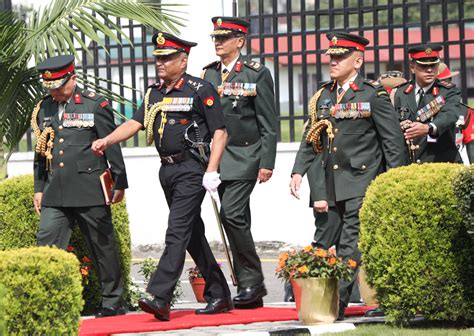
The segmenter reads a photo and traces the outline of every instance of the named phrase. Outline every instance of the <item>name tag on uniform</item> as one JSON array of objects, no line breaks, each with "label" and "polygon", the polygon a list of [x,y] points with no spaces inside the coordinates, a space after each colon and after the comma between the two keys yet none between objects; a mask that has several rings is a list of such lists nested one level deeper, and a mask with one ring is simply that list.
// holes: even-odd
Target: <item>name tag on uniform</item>
[{"label": "name tag on uniform", "polygon": [[159,103],[160,105],[160,111],[167,112],[187,112],[192,110],[193,102],[193,98],[191,97],[166,97]]},{"label": "name tag on uniform", "polygon": [[63,120],[62,125],[65,127],[93,127],[94,125],[94,114],[90,113],[64,113],[63,116]]},{"label": "name tag on uniform", "polygon": [[360,102],[358,103],[352,103],[336,104],[331,107],[331,115],[336,119],[352,119],[367,118],[371,116],[371,107],[370,102]]}]

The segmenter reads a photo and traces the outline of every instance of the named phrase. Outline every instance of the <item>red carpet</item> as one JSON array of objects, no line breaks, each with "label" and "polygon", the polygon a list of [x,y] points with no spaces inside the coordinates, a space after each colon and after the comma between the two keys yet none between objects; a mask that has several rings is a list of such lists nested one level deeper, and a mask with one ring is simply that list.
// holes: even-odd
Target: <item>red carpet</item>
[{"label": "red carpet", "polygon": [[83,320],[78,334],[82,336],[89,335],[97,336],[108,335],[115,333],[124,333],[158,331],[185,329],[196,327],[215,326],[222,325],[263,322],[298,320],[297,314],[295,308],[268,308],[264,307],[262,308],[247,310],[234,310],[227,313],[212,315],[195,315],[194,310],[178,311],[171,311],[171,321],[165,322],[156,320],[153,315],[144,313],[96,319]]},{"label": "red carpet", "polygon": [[[274,308],[265,307],[261,308],[248,310],[234,310],[230,312],[216,315],[195,315],[194,310],[171,311],[171,320],[167,322],[157,321],[152,314],[143,313],[97,319],[90,319],[82,321],[79,334],[81,336],[99,336],[122,333],[160,331],[184,329],[199,327],[262,322],[268,322],[298,320],[296,309],[292,308]],[[375,308],[377,306],[356,306],[346,308],[345,316],[362,316],[367,310]]]}]

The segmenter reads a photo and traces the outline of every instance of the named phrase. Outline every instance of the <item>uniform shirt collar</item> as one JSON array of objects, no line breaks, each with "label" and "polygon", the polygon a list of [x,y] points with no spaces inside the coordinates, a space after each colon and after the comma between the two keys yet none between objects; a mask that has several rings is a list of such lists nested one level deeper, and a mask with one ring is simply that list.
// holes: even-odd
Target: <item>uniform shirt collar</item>
[{"label": "uniform shirt collar", "polygon": [[234,66],[238,60],[240,56],[239,54],[233,61],[228,64],[228,66],[225,66],[221,61],[222,66],[221,67],[221,73],[225,72],[224,71],[224,69],[227,69],[229,73],[230,72],[231,72]]},{"label": "uniform shirt collar", "polygon": [[419,85],[415,80],[415,94],[418,94],[420,88],[422,88],[424,92],[425,95],[430,89],[433,85],[435,83],[432,83],[424,87],[419,86]]},{"label": "uniform shirt collar", "polygon": [[[356,79],[358,75],[358,73],[357,73],[351,78],[350,79],[350,80],[345,83],[342,87],[345,93],[346,92],[348,91],[350,87],[350,83],[355,82]],[[339,83],[337,86],[337,90],[340,88]],[[337,92],[339,91],[335,91]]]}]

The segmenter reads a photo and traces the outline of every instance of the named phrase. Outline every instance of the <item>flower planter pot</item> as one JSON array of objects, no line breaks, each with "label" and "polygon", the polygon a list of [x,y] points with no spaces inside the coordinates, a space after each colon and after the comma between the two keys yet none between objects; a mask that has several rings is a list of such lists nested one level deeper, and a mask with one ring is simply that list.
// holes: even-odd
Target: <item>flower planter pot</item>
[{"label": "flower planter pot", "polygon": [[366,305],[378,305],[377,296],[377,295],[376,291],[367,284],[366,280],[366,276],[364,267],[362,266],[359,270],[358,278],[359,284],[359,288],[361,296]]},{"label": "flower planter pot", "polygon": [[298,316],[299,320],[305,324],[318,324],[331,323],[336,320],[338,313],[339,303],[338,280],[335,278],[310,278],[300,279],[292,279],[291,281],[293,288]]},{"label": "flower planter pot", "polygon": [[205,282],[204,278],[195,278],[189,281],[192,287],[194,294],[196,298],[197,302],[204,303],[206,303],[206,301],[204,297],[204,292]]}]

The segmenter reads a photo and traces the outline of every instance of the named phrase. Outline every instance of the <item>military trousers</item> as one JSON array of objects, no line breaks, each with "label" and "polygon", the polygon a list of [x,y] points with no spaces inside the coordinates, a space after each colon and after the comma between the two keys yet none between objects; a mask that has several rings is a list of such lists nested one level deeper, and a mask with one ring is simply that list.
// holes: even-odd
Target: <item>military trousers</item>
[{"label": "military trousers", "polygon": [[102,307],[115,308],[122,306],[123,282],[118,246],[115,238],[114,229],[112,223],[110,206],[102,205],[103,206],[81,207],[42,207],[41,214],[40,224],[37,236],[37,241],[39,246],[55,246],[62,249],[67,249],[72,231],[73,225],[77,222],[88,246],[90,252],[90,256],[101,284],[102,296]]},{"label": "military trousers", "polygon": [[233,261],[239,289],[262,284],[264,280],[260,259],[257,254],[251,230],[250,196],[256,184],[256,180],[233,180],[231,181],[222,181],[218,189],[221,202],[220,214],[229,242],[233,257]]},{"label": "military trousers", "polygon": [[[361,258],[361,254],[358,247],[360,223],[359,216],[359,211],[362,205],[363,197],[357,197],[351,199],[335,202],[335,206],[330,206],[328,212],[324,213],[314,212],[316,229],[314,237],[313,247],[327,249],[334,245],[338,256],[346,260],[350,258],[356,261],[359,267]],[[347,307],[357,275],[357,269],[350,281],[341,280],[339,284],[340,302],[340,309]]]},{"label": "military trousers", "polygon": [[[159,301],[167,303],[171,301],[173,292],[183,270],[187,249],[206,281],[204,296],[207,300],[211,298],[226,298],[231,296],[224,274],[216,261],[205,236],[205,229],[201,214],[201,205],[206,192],[202,185],[204,171],[201,165],[196,160],[190,158],[179,163],[161,166],[159,174],[160,182],[164,191],[169,209],[168,225],[165,240],[165,248],[155,271],[152,276],[146,290],[155,296]],[[164,213],[161,208],[158,213]]]}]

